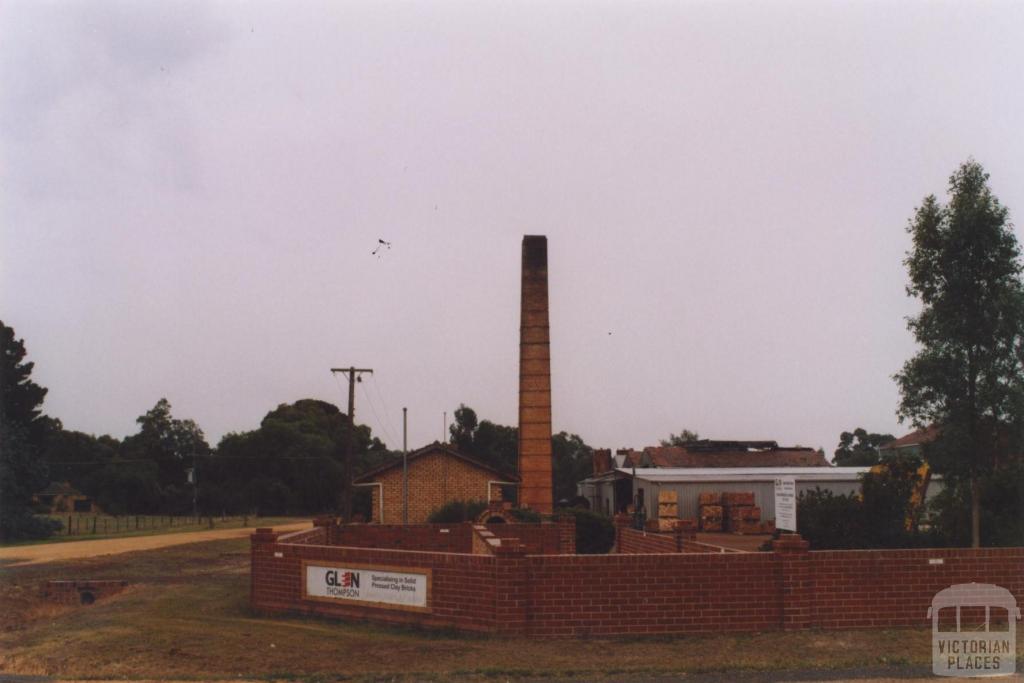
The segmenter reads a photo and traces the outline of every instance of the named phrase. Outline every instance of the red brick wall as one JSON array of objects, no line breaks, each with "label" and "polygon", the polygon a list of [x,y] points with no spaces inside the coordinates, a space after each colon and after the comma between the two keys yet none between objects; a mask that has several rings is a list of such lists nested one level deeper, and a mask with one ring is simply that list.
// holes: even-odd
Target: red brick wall
[{"label": "red brick wall", "polygon": [[677,553],[677,541],[675,535],[641,531],[630,528],[619,528],[618,533],[618,554]]},{"label": "red brick wall", "polygon": [[279,536],[279,540],[284,543],[295,544],[303,544],[318,545],[327,544],[329,540],[329,528],[326,526],[316,526],[312,529],[293,532]]},{"label": "red brick wall", "polygon": [[[567,523],[517,524],[495,524],[487,525],[487,530],[500,539],[512,538],[518,539],[525,549],[527,555],[575,553],[575,524],[571,521]],[[571,535],[560,532],[563,525],[572,529]],[[565,535],[572,539],[572,547],[563,547],[563,543],[568,540]]]},{"label": "red brick wall", "polygon": [[[274,542],[274,534],[258,533],[253,534],[251,602],[253,608],[262,612],[319,614],[354,619],[371,618],[378,622],[407,623],[482,631],[495,631],[495,604],[496,556],[473,555],[330,546],[293,545]],[[431,571],[431,611],[427,613],[341,603],[336,604],[307,600],[302,598],[302,560],[337,563],[374,564],[380,566],[397,566],[411,569],[428,567]]]},{"label": "red brick wall", "polygon": [[774,567],[775,559],[771,552],[741,555],[624,555],[526,558],[530,566],[530,636],[572,636],[662,633],[699,633],[760,631],[779,628],[780,611]]},{"label": "red brick wall", "polygon": [[[274,533],[260,530],[252,538],[252,605],[265,612],[299,612],[541,637],[659,633],[705,633],[817,628],[849,628],[927,625],[926,613],[933,594],[949,585],[974,581],[1005,586],[1024,604],[1024,548],[809,552],[800,537],[784,537],[773,553],[672,553],[589,556],[563,555],[525,555],[525,547],[513,543],[489,555],[276,543]],[[431,613],[308,601],[301,599],[302,559],[432,569]],[[393,528],[351,527],[338,531],[339,540],[399,539],[411,548],[415,539],[440,547],[438,528],[423,526],[398,537]],[[464,526],[468,550],[471,546],[470,525],[452,525],[447,539],[456,539]],[[619,539],[628,545],[643,538],[641,531],[627,530]]]},{"label": "red brick wall", "polygon": [[[1009,589],[1021,606],[1024,601],[1024,548],[900,550],[894,551],[820,551],[808,553],[814,582],[812,609],[812,619],[815,625],[824,628],[858,628],[862,627],[920,625],[926,623],[925,616],[932,597],[936,592],[953,584],[975,582],[996,584]],[[944,562],[940,565],[928,563],[939,558]]]}]

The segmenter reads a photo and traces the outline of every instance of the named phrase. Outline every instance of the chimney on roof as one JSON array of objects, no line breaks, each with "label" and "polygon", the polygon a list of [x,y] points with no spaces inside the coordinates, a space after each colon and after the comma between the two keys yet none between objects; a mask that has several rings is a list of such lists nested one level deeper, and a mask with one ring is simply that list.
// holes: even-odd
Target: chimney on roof
[{"label": "chimney on roof", "polygon": [[550,357],[547,250],[547,237],[526,235],[522,243],[520,361],[519,414],[519,436],[520,504],[541,513],[550,514],[553,510],[551,390],[550,392]]},{"label": "chimney on roof", "polygon": [[612,470],[612,457],[610,449],[594,449],[592,453],[592,457],[593,475],[596,476]]}]

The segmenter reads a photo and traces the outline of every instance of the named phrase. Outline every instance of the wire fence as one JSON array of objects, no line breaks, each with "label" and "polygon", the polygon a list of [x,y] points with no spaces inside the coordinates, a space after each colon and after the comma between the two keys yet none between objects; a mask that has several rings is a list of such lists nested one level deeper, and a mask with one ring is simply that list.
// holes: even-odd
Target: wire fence
[{"label": "wire fence", "polygon": [[50,519],[60,522],[62,527],[58,535],[73,536],[96,535],[126,535],[151,531],[162,531],[189,528],[193,530],[219,528],[244,527],[249,526],[249,522],[258,519],[253,516],[236,516],[228,517],[212,516],[138,515],[112,515],[64,513],[45,515]]}]

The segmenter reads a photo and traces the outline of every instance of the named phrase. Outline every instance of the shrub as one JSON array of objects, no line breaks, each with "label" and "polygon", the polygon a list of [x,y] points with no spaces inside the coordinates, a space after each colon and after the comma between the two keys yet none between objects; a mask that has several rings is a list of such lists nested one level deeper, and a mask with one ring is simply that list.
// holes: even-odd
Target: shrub
[{"label": "shrub", "polygon": [[523,523],[539,523],[543,520],[540,514],[528,508],[512,508],[506,511],[508,515],[518,522]]},{"label": "shrub", "polygon": [[559,510],[559,515],[567,515],[575,518],[576,538],[576,553],[581,554],[604,554],[609,552],[614,545],[616,532],[613,523],[605,516],[585,510],[573,508]]},{"label": "shrub", "polygon": [[455,523],[471,521],[475,521],[488,507],[487,503],[481,500],[464,501],[460,500],[454,500],[431,512],[427,521],[431,523]]},{"label": "shrub", "polygon": [[862,517],[862,505],[855,495],[836,495],[829,491],[816,486],[815,490],[801,493],[797,502],[797,519],[798,531],[802,537],[810,543],[811,548],[821,550],[866,547],[861,523]]},{"label": "shrub", "polygon": [[48,538],[63,528],[63,523],[46,517],[33,515],[29,510],[17,510],[0,521],[0,537],[5,541],[32,540],[39,540]]}]

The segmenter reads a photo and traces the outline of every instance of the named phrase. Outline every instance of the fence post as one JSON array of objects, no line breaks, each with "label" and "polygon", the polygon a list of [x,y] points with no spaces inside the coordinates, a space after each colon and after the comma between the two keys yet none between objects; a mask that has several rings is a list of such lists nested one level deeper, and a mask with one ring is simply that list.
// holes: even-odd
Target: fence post
[{"label": "fence post", "polygon": [[97,524],[97,517],[94,515],[92,526],[92,534],[94,535],[96,534]]},{"label": "fence post", "polygon": [[813,617],[814,579],[808,550],[810,544],[795,533],[786,533],[773,542],[773,550],[779,569],[782,599],[782,630],[805,630],[812,627]]},{"label": "fence post", "polygon": [[67,535],[71,535],[72,531],[71,532],[72,520],[72,516],[70,515],[68,516]]}]

